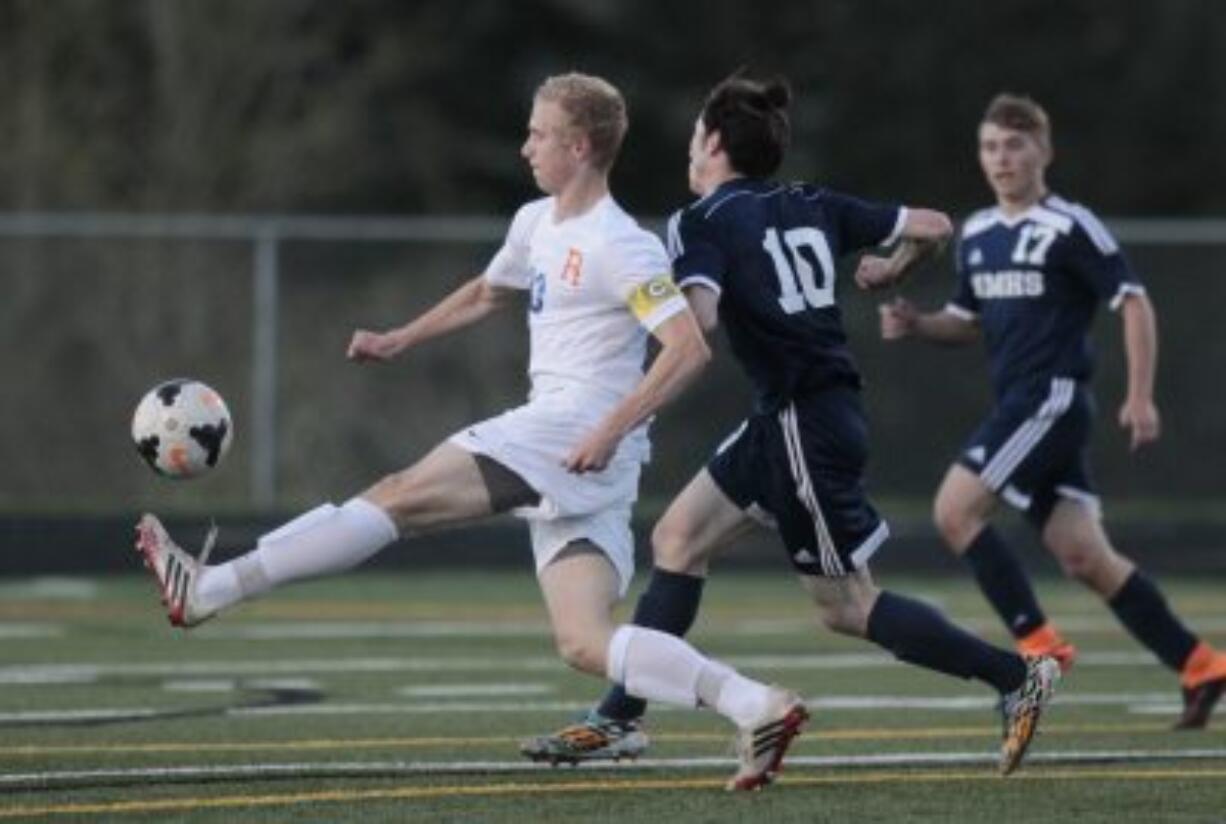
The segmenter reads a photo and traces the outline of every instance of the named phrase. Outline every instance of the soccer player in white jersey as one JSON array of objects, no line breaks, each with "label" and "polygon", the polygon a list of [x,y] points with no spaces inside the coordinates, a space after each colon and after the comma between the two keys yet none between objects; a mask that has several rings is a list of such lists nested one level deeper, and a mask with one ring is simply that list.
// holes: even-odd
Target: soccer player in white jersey
[{"label": "soccer player in white jersey", "polygon": [[953,299],[940,311],[922,313],[903,298],[881,307],[883,336],[888,340],[913,338],[953,345],[985,340],[996,402],[993,411],[969,439],[936,494],[935,520],[948,548],[968,562],[980,586],[1025,653],[1054,655],[1067,670],[1077,652],[1044,614],[1021,563],[989,522],[1000,500],[1023,510],[1065,572],[1099,594],[1127,630],[1181,678],[1184,708],[1175,728],[1202,729],[1226,686],[1226,657],[1192,633],[1176,616],[1153,581],[1113,547],[1102,526],[1087,455],[1094,405],[1088,386],[1092,371],[1088,332],[1098,303],[1105,302],[1121,316],[1128,367],[1128,393],[1118,412],[1118,423],[1130,432],[1133,450],[1159,437],[1159,417],[1153,398],[1157,346],[1155,314],[1144,289],[1107,229],[1089,210],[1050,193],[1044,177],[1052,156],[1049,119],[1043,109],[1031,99],[1003,93],[991,102],[979,127],[979,161],[997,204],[970,217],[963,226],[957,257],[958,285]]},{"label": "soccer player in white jersey", "polygon": [[[658,239],[638,226],[609,195],[608,180],[628,123],[619,91],[600,78],[575,73],[548,78],[536,92],[522,151],[544,196],[517,212],[504,243],[483,275],[475,277],[415,320],[389,332],[356,331],[347,352],[355,361],[384,361],[508,306],[516,292],[528,292],[531,394],[527,404],[461,430],[403,471],[392,473],[343,505],[323,504],[261,538],[255,548],[230,562],[210,567],[176,547],[154,515],[143,516],[136,545],[157,579],[172,624],[189,628],[234,605],[288,582],[350,569],[397,539],[413,539],[426,530],[508,511],[528,520],[539,580],[561,658],[574,668],[609,679],[637,695],[690,707],[709,706],[738,725],[743,757],[729,788],[750,790],[768,782],[808,714],[793,693],[751,681],[666,633],[613,622],[611,612],[633,576],[633,549],[629,521],[642,463],[648,458],[647,425],[652,414],[682,390],[710,357],[692,313],[671,279],[668,257]],[[660,352],[644,374],[647,334],[660,342]]]}]

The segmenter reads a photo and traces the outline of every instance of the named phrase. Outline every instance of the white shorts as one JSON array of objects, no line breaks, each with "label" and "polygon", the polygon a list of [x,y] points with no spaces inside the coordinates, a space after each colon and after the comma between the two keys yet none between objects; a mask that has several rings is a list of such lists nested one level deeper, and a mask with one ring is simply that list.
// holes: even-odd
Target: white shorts
[{"label": "white shorts", "polygon": [[568,452],[597,425],[608,405],[591,404],[591,396],[578,388],[561,387],[541,393],[524,405],[468,427],[452,435],[448,441],[472,453],[485,455],[519,475],[542,497],[539,505],[517,509],[512,513],[528,521],[538,573],[570,542],[587,538],[608,556],[619,574],[623,596],[634,572],[634,544],[629,524],[632,507],[637,498],[641,466],[647,455],[646,434],[640,429],[623,440],[608,467],[601,472],[574,474],[561,465]]}]

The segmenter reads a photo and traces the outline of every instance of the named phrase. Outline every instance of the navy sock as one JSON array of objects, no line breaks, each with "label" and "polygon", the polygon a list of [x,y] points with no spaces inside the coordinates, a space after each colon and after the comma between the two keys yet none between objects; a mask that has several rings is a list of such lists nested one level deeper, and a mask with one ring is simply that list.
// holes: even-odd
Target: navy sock
[{"label": "navy sock", "polygon": [[[653,571],[647,587],[638,600],[632,621],[634,625],[659,630],[682,638],[689,630],[697,616],[705,578],[668,571],[656,567]],[[606,694],[597,710],[602,716],[620,720],[629,720],[641,717],[646,710],[646,700],[628,695],[620,685],[614,685]]]},{"label": "navy sock", "polygon": [[1027,574],[1015,552],[1003,540],[991,525],[986,525],[972,542],[963,555],[973,572],[982,592],[1015,638],[1023,638],[1045,623],[1046,618],[1039,605]]},{"label": "navy sock", "polygon": [[1018,688],[1025,679],[1026,665],[1021,656],[991,645],[956,626],[937,610],[921,602],[883,590],[868,618],[868,639],[890,651],[900,660],[964,679],[975,678],[993,686],[1002,693],[1010,692]]},{"label": "navy sock", "polygon": [[1154,583],[1138,569],[1134,571],[1117,593],[1107,603],[1126,629],[1168,667],[1179,672],[1197,644],[1199,639],[1186,628],[1171,610],[1163,595]]}]

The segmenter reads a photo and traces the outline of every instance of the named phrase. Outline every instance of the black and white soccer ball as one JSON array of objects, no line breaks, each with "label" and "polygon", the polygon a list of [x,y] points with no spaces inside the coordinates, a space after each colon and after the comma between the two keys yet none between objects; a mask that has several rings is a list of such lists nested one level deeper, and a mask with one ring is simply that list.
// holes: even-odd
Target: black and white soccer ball
[{"label": "black and white soccer ball", "polygon": [[228,409],[220,394],[205,384],[192,379],[174,379],[157,385],[144,396],[136,408],[132,422],[132,437],[139,454],[155,472],[168,478],[185,479],[200,476],[217,466],[228,451],[233,438],[233,423]]}]

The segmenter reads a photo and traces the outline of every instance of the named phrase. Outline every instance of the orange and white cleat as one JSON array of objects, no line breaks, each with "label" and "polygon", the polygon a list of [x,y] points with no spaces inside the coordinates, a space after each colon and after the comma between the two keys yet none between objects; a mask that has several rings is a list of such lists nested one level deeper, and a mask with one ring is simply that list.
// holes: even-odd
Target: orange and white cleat
[{"label": "orange and white cleat", "polygon": [[1026,658],[1027,670],[1025,679],[1018,689],[1004,696],[1003,705],[1005,728],[999,764],[1000,773],[1006,777],[1018,767],[1038,729],[1038,724],[1043,711],[1053,694],[1055,685],[1061,677],[1061,669],[1056,659],[1051,656]]},{"label": "orange and white cleat", "polygon": [[739,729],[736,741],[736,749],[740,764],[738,771],[728,781],[725,788],[730,791],[748,791],[759,790],[773,781],[782,768],[782,760],[791,743],[800,733],[810,715],[799,695],[771,686],[771,698],[765,716],[753,725]]},{"label": "orange and white cleat", "polygon": [[195,592],[199,575],[216,541],[217,526],[211,528],[198,558],[194,558],[174,543],[157,517],[151,514],[144,514],[136,527],[136,548],[143,557],[144,563],[156,579],[162,603],[166,607],[168,620],[174,626],[185,628],[197,626],[212,617],[216,613],[200,609],[196,603]]}]

